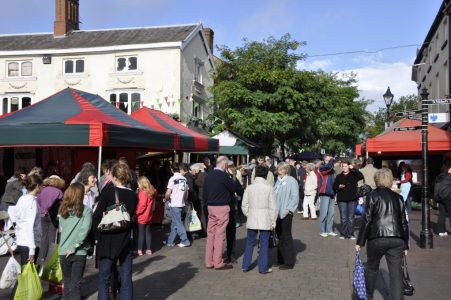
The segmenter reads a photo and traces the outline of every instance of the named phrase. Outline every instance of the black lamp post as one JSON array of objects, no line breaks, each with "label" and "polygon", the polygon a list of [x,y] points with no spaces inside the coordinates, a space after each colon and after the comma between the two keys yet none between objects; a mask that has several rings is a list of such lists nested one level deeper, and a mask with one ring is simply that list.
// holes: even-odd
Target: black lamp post
[{"label": "black lamp post", "polygon": [[428,106],[427,101],[429,94],[427,88],[423,88],[420,95],[422,100],[421,104],[422,106],[422,112],[421,116],[422,122],[422,149],[423,171],[422,201],[422,230],[420,234],[420,248],[433,248],[433,235],[430,229],[430,208],[428,198],[428,165],[427,161],[428,143]]},{"label": "black lamp post", "polygon": [[390,113],[390,108],[392,104],[394,97],[390,90],[390,87],[388,87],[387,90],[383,96],[387,109],[387,115],[386,119],[387,125],[387,129],[390,125],[389,115]]}]

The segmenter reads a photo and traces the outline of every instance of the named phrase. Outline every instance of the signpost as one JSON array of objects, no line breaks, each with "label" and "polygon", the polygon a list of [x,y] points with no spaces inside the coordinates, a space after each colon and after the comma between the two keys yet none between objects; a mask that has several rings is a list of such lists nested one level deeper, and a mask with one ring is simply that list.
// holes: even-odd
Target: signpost
[{"label": "signpost", "polygon": [[406,127],[399,127],[392,129],[395,131],[411,131],[418,130],[422,129],[422,126],[410,126]]},{"label": "signpost", "polygon": [[432,100],[421,100],[427,105],[436,105],[447,104],[451,104],[451,99],[434,99]]}]

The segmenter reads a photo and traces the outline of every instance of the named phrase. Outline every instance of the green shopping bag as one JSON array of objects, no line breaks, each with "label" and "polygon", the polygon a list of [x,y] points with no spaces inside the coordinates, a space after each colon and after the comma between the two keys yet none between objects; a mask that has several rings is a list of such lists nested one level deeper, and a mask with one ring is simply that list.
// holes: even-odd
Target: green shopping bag
[{"label": "green shopping bag", "polygon": [[24,267],[21,274],[18,275],[18,285],[14,296],[14,300],[37,300],[41,299],[43,292],[42,286],[34,264],[28,262]]},{"label": "green shopping bag", "polygon": [[51,282],[58,283],[62,282],[63,278],[62,271],[60,264],[60,261],[58,253],[59,247],[57,244],[50,258],[47,263],[44,267],[41,279]]}]

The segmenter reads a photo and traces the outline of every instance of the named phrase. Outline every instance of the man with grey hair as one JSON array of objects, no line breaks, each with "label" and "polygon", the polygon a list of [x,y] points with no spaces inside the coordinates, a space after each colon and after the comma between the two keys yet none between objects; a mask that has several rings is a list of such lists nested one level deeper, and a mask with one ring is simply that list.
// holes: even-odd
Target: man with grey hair
[{"label": "man with grey hair", "polygon": [[224,241],[226,237],[226,230],[229,220],[230,204],[234,195],[237,191],[237,187],[235,183],[226,172],[229,160],[226,156],[219,156],[217,160],[216,167],[206,175],[204,183],[204,190],[203,197],[208,206],[208,215],[207,238],[205,257],[205,263],[207,268],[214,268],[217,270],[224,270],[233,268],[233,265],[225,264],[222,257],[224,248]]}]

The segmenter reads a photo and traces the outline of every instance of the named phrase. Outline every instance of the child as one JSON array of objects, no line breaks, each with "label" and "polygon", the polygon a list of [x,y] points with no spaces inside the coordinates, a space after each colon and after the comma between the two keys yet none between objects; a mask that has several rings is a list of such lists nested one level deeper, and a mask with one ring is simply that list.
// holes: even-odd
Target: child
[{"label": "child", "polygon": [[151,247],[151,237],[150,222],[152,217],[153,209],[152,209],[155,199],[156,190],[145,176],[141,176],[138,180],[138,202],[135,213],[136,215],[138,226],[138,250],[137,252],[138,256],[142,256],[143,252],[142,250],[145,243],[145,252],[148,256],[152,254]]}]

